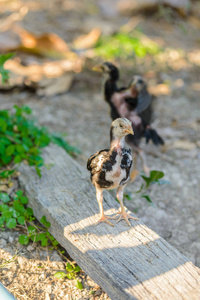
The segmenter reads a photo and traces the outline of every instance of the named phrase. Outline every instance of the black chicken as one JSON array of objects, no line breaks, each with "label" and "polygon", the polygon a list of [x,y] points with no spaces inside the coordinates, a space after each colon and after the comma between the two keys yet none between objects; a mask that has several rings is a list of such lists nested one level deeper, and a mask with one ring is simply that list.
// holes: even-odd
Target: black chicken
[{"label": "black chicken", "polygon": [[99,204],[100,212],[100,217],[98,222],[105,222],[112,226],[114,225],[107,219],[112,219],[116,217],[107,216],[104,214],[103,205],[103,189],[113,189],[117,188],[117,199],[119,200],[121,207],[120,216],[117,222],[124,218],[130,227],[131,226],[128,219],[136,219],[128,214],[125,209],[123,205],[123,191],[126,185],[130,178],[130,174],[132,163],[132,157],[131,148],[126,144],[125,137],[129,134],[133,135],[133,131],[131,123],[128,119],[124,118],[118,118],[112,122],[110,132],[110,149],[101,150],[92,155],[88,160],[87,164],[87,168],[91,173],[91,180],[96,189],[96,197]]},{"label": "black chicken", "polygon": [[[119,72],[116,66],[108,62],[106,62],[101,65],[99,65],[93,68],[96,71],[100,71],[108,75],[107,79],[104,86],[104,93],[105,99],[109,104],[111,108],[111,115],[112,119],[120,117],[125,117],[131,121],[134,132],[134,136],[129,134],[126,139],[129,144],[136,153],[140,156],[142,163],[144,172],[149,176],[149,169],[146,163],[146,158],[141,148],[139,148],[140,141],[142,137],[146,137],[146,144],[151,140],[156,145],[163,145],[164,143],[163,139],[159,136],[156,130],[152,129],[150,125],[152,116],[151,96],[148,92],[146,83],[141,76],[134,76],[133,78],[127,87],[117,88],[117,82],[119,78]],[[138,172],[136,170],[136,156],[134,162],[135,164],[132,176],[132,181]]]}]

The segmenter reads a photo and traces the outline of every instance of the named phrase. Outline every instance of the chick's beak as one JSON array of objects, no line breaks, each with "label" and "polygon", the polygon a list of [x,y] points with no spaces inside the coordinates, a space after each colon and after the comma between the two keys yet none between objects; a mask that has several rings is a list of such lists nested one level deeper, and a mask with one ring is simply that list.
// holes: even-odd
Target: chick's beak
[{"label": "chick's beak", "polygon": [[101,72],[105,71],[104,70],[103,65],[99,64],[95,66],[92,68],[92,71]]},{"label": "chick's beak", "polygon": [[129,134],[135,135],[134,134],[133,129],[131,125],[130,126],[126,126],[128,127],[123,131]]}]

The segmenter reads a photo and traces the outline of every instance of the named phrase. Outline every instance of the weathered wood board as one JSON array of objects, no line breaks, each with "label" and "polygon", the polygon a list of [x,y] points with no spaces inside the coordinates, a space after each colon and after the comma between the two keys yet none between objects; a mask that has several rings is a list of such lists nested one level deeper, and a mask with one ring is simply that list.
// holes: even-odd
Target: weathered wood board
[{"label": "weathered wood board", "polygon": [[[20,183],[24,187],[29,198],[29,205],[33,208],[35,216],[39,219],[44,215],[51,224],[51,232],[59,242],[86,273],[107,292],[111,299],[116,300],[141,299],[159,299],[175,300],[182,299],[200,299],[200,269],[196,267],[185,257],[140,221],[131,220],[132,229],[123,221],[119,222],[113,228],[107,224],[102,223],[96,226],[95,224],[98,216],[99,210],[95,195],[95,190],[89,179],[89,173],[75,161],[62,149],[56,146],[51,146],[44,150],[45,163],[54,165],[49,170],[43,166],[41,180],[37,175],[35,170],[24,164],[20,168]],[[120,206],[108,192],[105,192],[104,203],[105,213],[110,214],[115,212]]]}]

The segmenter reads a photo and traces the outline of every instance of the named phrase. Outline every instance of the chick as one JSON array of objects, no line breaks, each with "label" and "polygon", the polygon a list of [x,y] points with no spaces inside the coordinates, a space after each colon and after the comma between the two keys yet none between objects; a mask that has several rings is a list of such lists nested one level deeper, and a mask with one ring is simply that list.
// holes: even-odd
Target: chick
[{"label": "chick", "polygon": [[[128,119],[132,122],[132,126],[134,131],[134,135],[128,135],[126,139],[129,144],[134,152],[139,155],[142,162],[143,170],[149,176],[150,170],[146,162],[146,157],[143,151],[139,146],[142,137],[146,137],[146,143],[148,143],[151,139],[155,145],[163,145],[164,143],[163,139],[159,136],[156,130],[152,129],[150,125],[152,117],[152,105],[151,96],[147,90],[147,85],[144,79],[140,76],[134,76],[133,78],[127,87],[117,88],[117,81],[119,78],[119,72],[117,68],[111,63],[106,62],[102,64],[93,69],[96,71],[100,71],[109,75],[104,85],[104,94],[105,100],[109,103],[111,110],[111,118],[114,119],[120,117],[124,117]],[[133,181],[136,176],[138,172],[136,169],[136,161],[137,157],[135,154],[134,159],[134,165],[133,172],[131,176]]]},{"label": "chick", "polygon": [[134,134],[132,128],[131,123],[128,119],[124,118],[118,118],[112,122],[110,132],[110,149],[101,150],[92,155],[88,160],[87,164],[87,168],[91,174],[91,180],[96,189],[96,197],[99,204],[100,212],[100,217],[98,222],[105,222],[112,226],[114,225],[108,220],[114,217],[104,215],[103,206],[103,190],[108,189],[113,189],[117,188],[117,198],[121,207],[121,211],[117,214],[120,214],[118,221],[124,218],[128,225],[131,226],[128,219],[136,219],[128,214],[125,209],[123,203],[123,192],[126,185],[129,180],[132,163],[132,157],[131,148],[126,144],[125,137],[129,134]]}]

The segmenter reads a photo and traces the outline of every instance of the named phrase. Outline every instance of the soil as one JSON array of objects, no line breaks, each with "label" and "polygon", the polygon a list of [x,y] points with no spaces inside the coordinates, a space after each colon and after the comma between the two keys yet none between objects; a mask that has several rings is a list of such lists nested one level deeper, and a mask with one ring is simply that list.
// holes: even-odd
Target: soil
[{"label": "soil", "polygon": [[[145,149],[149,167],[153,170],[162,170],[165,174],[165,183],[159,186],[155,184],[149,192],[154,205],[150,205],[135,193],[143,182],[139,176],[134,183],[128,185],[126,191],[130,193],[132,200],[125,200],[125,204],[129,209],[137,212],[137,216],[149,227],[155,231],[186,256],[196,265],[200,268],[200,170],[200,102],[199,98],[200,84],[200,54],[199,47],[200,33],[198,28],[187,20],[178,17],[172,22],[162,16],[162,22],[158,15],[147,17],[140,15],[139,20],[139,26],[143,33],[162,45],[164,52],[160,56],[150,60],[146,59],[142,64],[135,62],[120,65],[122,72],[122,82],[127,82],[131,74],[138,72],[147,78],[150,90],[157,95],[154,105],[155,116],[152,125],[166,141],[163,149],[141,142],[141,148]],[[103,99],[103,95],[101,90],[102,82],[101,76],[90,71],[87,66],[93,63],[89,61],[85,68],[80,74],[76,74],[71,89],[66,93],[49,97],[40,97],[30,91],[16,89],[1,94],[0,109],[10,108],[15,104],[19,105],[25,104],[31,107],[34,115],[40,124],[48,127],[55,132],[67,132],[67,141],[81,149],[81,154],[76,158],[84,167],[89,156],[99,150],[109,147],[109,131],[111,120],[109,113],[109,108]],[[109,299],[105,292],[82,271],[79,277],[85,288],[81,291],[74,286],[74,282],[67,279],[58,280],[53,277],[54,273],[59,270],[64,270],[65,260],[54,250],[44,249],[35,244],[24,246],[18,243],[19,230],[6,230],[0,233],[0,258],[1,264],[11,259],[11,262],[0,268],[0,280],[19,300],[26,299],[33,300],[48,299]],[[105,14],[105,5],[98,6],[95,1],[63,1],[52,1],[54,8],[46,6],[37,10],[31,10],[22,22],[24,27],[36,33],[51,31],[55,32],[68,42],[79,35],[87,32],[97,23],[100,28],[106,28],[105,23],[118,30],[120,26],[128,22],[130,18],[110,13]],[[58,2],[64,7],[68,3],[73,7],[72,11],[58,9]],[[138,168],[141,172],[141,166],[138,159]],[[30,7],[32,2],[28,0]]]}]

